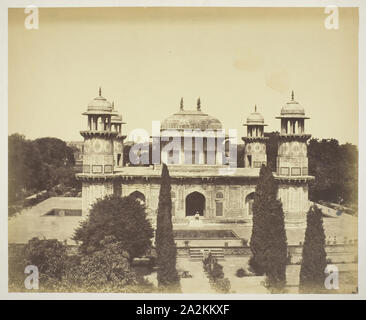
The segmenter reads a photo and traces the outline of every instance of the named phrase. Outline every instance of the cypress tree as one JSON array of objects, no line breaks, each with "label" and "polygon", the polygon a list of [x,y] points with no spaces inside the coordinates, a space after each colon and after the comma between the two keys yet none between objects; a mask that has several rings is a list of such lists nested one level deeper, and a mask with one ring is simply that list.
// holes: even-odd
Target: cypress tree
[{"label": "cypress tree", "polygon": [[267,240],[269,244],[269,249],[265,252],[266,258],[266,266],[265,268],[267,277],[268,285],[274,292],[283,290],[285,286],[286,282],[287,249],[287,240],[284,219],[284,214],[281,201],[278,200],[274,200],[269,207],[267,224],[268,228],[267,233]]},{"label": "cypress tree", "polygon": [[172,209],[171,192],[171,188],[169,172],[166,164],[163,164],[162,171],[157,217],[156,239],[155,239],[157,255],[157,278],[159,287],[164,290],[171,291],[178,291],[180,286],[178,273],[176,269],[176,258],[177,252],[173,232],[172,217],[171,213]]},{"label": "cypress tree", "polygon": [[250,265],[255,273],[261,276],[264,272],[265,262],[264,252],[269,245],[267,235],[267,210],[271,202],[275,199],[276,188],[275,182],[270,171],[266,167],[262,166],[259,177],[254,196],[253,209],[253,222],[250,246],[252,253],[252,257],[250,261]]},{"label": "cypress tree", "polygon": [[327,265],[325,246],[325,235],[323,226],[322,211],[315,205],[310,207],[307,216],[307,225],[302,255],[302,262],[300,272],[300,285],[299,287],[300,293],[320,293],[324,291],[324,287],[325,275],[324,271]]},{"label": "cypress tree", "polygon": [[250,265],[254,272],[259,275],[266,274],[269,287],[280,289],[284,287],[286,279],[287,247],[287,240],[284,221],[284,214],[281,201],[276,199],[277,197],[278,186],[269,168],[263,165],[261,168],[258,183],[255,192],[253,206],[253,224],[250,245],[252,256],[250,260]]}]

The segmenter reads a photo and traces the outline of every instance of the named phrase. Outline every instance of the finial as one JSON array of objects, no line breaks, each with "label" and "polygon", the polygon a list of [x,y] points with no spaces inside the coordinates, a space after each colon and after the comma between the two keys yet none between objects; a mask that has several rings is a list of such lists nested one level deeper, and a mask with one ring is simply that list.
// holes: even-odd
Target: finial
[{"label": "finial", "polygon": [[183,96],[180,101],[180,110],[183,111],[184,105]]},{"label": "finial", "polygon": [[99,87],[99,96],[101,96],[101,87]]},{"label": "finial", "polygon": [[112,101],[112,110],[114,110],[114,101]]},{"label": "finial", "polygon": [[255,112],[257,112],[257,105],[255,105]]},{"label": "finial", "polygon": [[200,96],[197,101],[197,111],[201,111],[201,103]]},{"label": "finial", "polygon": [[293,102],[294,100],[294,91],[292,89],[292,91],[291,98]]}]

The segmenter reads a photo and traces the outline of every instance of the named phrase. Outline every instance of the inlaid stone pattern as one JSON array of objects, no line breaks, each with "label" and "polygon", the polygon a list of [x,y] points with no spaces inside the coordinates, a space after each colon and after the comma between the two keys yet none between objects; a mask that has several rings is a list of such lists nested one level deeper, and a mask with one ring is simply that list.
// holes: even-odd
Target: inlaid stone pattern
[{"label": "inlaid stone pattern", "polygon": [[253,142],[251,143],[247,143],[245,147],[245,150],[247,154],[259,154],[266,153],[266,147],[264,143],[257,142]]},{"label": "inlaid stone pattern", "polygon": [[299,157],[297,156],[306,157],[307,155],[307,147],[306,142],[294,141],[288,141],[284,142],[281,142],[278,148],[278,156],[291,157]]},{"label": "inlaid stone pattern", "polygon": [[256,142],[247,142],[245,146],[245,150],[244,161],[245,167],[260,168],[263,164],[266,165],[267,163],[266,146],[264,142],[254,141]]},{"label": "inlaid stone pattern", "polygon": [[306,142],[296,141],[283,141],[279,143],[278,151],[277,164],[277,174],[281,175],[290,176],[308,176],[308,166],[307,147]]},{"label": "inlaid stone pattern", "polygon": [[100,137],[93,137],[95,138],[85,139],[84,146],[84,155],[93,154],[113,154],[113,144],[111,140],[109,139],[103,139]]},{"label": "inlaid stone pattern", "polygon": [[114,153],[122,153],[123,149],[123,145],[122,142],[116,139],[114,142]]},{"label": "inlaid stone pattern", "polygon": [[113,166],[114,162],[113,155],[113,142],[108,139],[103,139],[99,137],[95,137],[97,138],[85,139],[84,145],[83,164],[83,172],[92,174],[113,173]]},{"label": "inlaid stone pattern", "polygon": [[278,191],[278,198],[281,200],[285,214],[285,219],[289,221],[292,220],[300,220],[304,221],[306,217],[306,212],[308,211],[310,203],[308,200],[308,185],[304,183],[304,184],[295,185],[287,184],[280,184]]},{"label": "inlaid stone pattern", "polygon": [[102,181],[104,182],[95,182],[91,183],[87,182],[83,182],[82,187],[82,207],[83,215],[86,215],[89,210],[90,210],[91,206],[97,199],[101,199],[108,195],[112,195],[113,193],[113,184],[110,182],[106,182]]}]

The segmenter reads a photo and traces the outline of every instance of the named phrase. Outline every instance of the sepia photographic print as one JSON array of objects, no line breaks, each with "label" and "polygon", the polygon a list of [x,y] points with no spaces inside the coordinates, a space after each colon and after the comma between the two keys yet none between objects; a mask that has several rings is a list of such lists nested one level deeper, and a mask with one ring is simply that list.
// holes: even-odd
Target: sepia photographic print
[{"label": "sepia photographic print", "polygon": [[265,6],[237,2],[233,5],[176,6],[114,3],[25,2],[7,9],[7,124],[4,152],[7,178],[3,182],[7,195],[3,231],[5,251],[1,258],[7,270],[3,290],[9,294],[38,294],[111,293],[144,295],[201,294],[236,296],[251,294],[271,296],[320,294],[324,296],[346,294],[356,297],[360,294],[359,263],[359,210],[359,146],[360,60],[360,5],[336,1],[333,5],[319,1],[309,7],[299,0],[279,6],[272,0]]}]

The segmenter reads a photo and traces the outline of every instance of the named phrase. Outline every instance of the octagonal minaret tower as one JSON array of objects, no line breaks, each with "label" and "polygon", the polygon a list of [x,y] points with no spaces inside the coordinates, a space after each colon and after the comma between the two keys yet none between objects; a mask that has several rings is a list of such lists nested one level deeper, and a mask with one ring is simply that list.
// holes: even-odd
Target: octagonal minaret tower
[{"label": "octagonal minaret tower", "polygon": [[88,104],[87,111],[82,114],[88,117],[87,126],[87,130],[79,132],[84,138],[83,169],[83,173],[76,176],[82,181],[82,209],[83,215],[87,214],[92,203],[97,199],[113,193],[113,183],[112,181],[114,168],[113,145],[113,140],[119,133],[112,130],[111,126],[112,108],[112,104],[103,97],[99,87],[99,95]]},{"label": "octagonal minaret tower", "polygon": [[247,136],[242,138],[245,143],[244,163],[244,167],[249,168],[261,168],[262,164],[267,165],[266,145],[266,141],[268,138],[264,136],[264,127],[268,125],[264,123],[264,119],[262,115],[257,112],[257,106],[255,106],[254,112],[250,114],[244,126],[247,126]]},{"label": "octagonal minaret tower", "polygon": [[111,130],[117,133],[116,137],[113,140],[113,142],[114,164],[115,168],[119,168],[123,167],[123,142],[126,137],[126,135],[122,135],[122,125],[126,123],[122,121],[122,115],[117,112],[114,107],[114,102],[112,102],[112,109],[111,126]]},{"label": "octagonal minaret tower", "polygon": [[281,119],[281,132],[279,137],[278,148],[276,177],[279,181],[279,197],[283,204],[286,222],[301,223],[305,223],[306,215],[309,206],[308,197],[308,181],[313,178],[308,173],[307,140],[312,136],[305,133],[305,119],[310,119],[305,114],[304,108],[295,100],[294,93],[292,90],[291,99],[281,110],[281,115],[275,118]]}]

